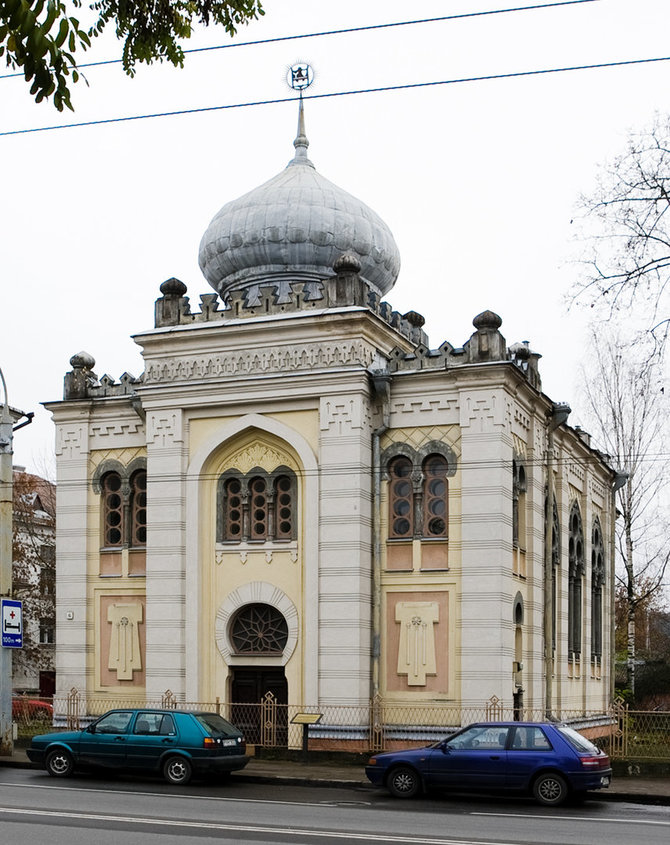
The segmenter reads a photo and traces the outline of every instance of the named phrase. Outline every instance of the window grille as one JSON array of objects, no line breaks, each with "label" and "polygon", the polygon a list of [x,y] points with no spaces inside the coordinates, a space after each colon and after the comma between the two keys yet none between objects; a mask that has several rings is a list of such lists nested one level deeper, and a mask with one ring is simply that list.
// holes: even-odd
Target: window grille
[{"label": "window grille", "polygon": [[108,547],[119,546],[123,545],[123,502],[121,490],[122,485],[120,476],[113,471],[105,475],[102,480],[104,546]]},{"label": "window grille", "polygon": [[424,492],[423,537],[447,537],[448,501],[448,484],[447,477],[448,465],[446,459],[439,455],[431,455],[426,460],[423,467],[424,473]]},{"label": "window grille", "polygon": [[390,481],[389,490],[389,534],[391,538],[412,538],[414,522],[413,517],[413,506],[412,463],[407,457],[398,457],[391,461],[389,468]]},{"label": "window grille", "polygon": [[294,497],[292,479],[287,475],[278,477],[275,483],[275,535],[277,539],[286,540],[291,539],[293,535],[293,503]]},{"label": "window grille", "polygon": [[256,655],[281,654],[285,648],[288,638],[288,625],[283,615],[275,608],[270,605],[257,603],[244,606],[234,617],[231,627],[231,639],[234,651],[238,654]]},{"label": "window grille", "polygon": [[131,540],[130,545],[134,547],[142,546],[146,546],[146,528],[147,524],[146,507],[146,486],[147,482],[146,471],[140,470],[133,475],[131,479]]}]

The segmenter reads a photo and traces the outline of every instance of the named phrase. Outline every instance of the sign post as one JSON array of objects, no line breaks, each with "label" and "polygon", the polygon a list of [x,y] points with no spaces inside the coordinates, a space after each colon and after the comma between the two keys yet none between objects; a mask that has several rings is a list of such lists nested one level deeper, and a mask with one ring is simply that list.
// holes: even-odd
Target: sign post
[{"label": "sign post", "polygon": [[308,763],[309,730],[309,726],[313,724],[318,724],[322,718],[322,714],[316,713],[301,713],[297,713],[291,720],[292,724],[302,724],[302,741],[303,763]]},{"label": "sign post", "polygon": [[[13,470],[12,463],[13,427],[14,419],[9,407],[4,376],[0,368],[0,381],[4,394],[0,408],[0,597],[4,600],[12,595],[12,531],[13,509]],[[11,702],[12,678],[12,652],[0,646],[0,754],[9,755],[13,754],[13,744]]]}]

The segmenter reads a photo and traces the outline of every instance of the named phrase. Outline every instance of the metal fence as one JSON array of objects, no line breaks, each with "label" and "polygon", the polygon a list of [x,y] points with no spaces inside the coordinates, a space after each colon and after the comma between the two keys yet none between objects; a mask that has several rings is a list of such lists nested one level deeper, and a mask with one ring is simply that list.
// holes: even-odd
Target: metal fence
[{"label": "metal fence", "polygon": [[[504,705],[495,695],[479,707],[456,707],[445,705],[398,705],[377,697],[364,706],[327,705],[321,706],[280,704],[270,692],[258,703],[188,702],[179,699],[169,690],[156,700],[89,698],[75,688],[68,695],[55,697],[51,700],[14,699],[13,715],[21,735],[42,732],[53,727],[67,729],[81,729],[111,708],[140,707],[216,711],[235,724],[244,732],[248,744],[265,748],[300,748],[303,740],[303,718],[298,714],[319,714],[320,720],[309,727],[309,747],[314,750],[379,751],[403,746],[423,744],[441,739],[465,725],[477,721],[514,720],[543,721],[544,711],[525,708],[522,714]],[[613,758],[670,760],[670,711],[634,711],[618,699],[607,713],[567,710],[554,713],[555,717],[586,733]]]},{"label": "metal fence", "polygon": [[670,761],[670,711],[640,711],[631,709],[618,698],[612,706],[613,725],[611,733],[597,743],[614,758],[645,761],[650,760]]}]

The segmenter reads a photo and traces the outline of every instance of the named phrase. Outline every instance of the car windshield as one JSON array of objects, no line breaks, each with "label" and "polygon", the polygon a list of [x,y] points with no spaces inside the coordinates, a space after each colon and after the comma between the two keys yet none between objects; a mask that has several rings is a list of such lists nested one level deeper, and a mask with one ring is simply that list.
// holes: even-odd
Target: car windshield
[{"label": "car windshield", "polygon": [[509,729],[506,725],[475,725],[465,729],[457,734],[446,743],[448,747],[452,749],[475,750],[501,750],[505,748]]},{"label": "car windshield", "polygon": [[197,720],[207,731],[211,735],[215,737],[220,736],[239,736],[239,731],[233,725],[216,713],[201,713],[199,714],[194,714]]},{"label": "car windshield", "polygon": [[564,726],[558,726],[557,728],[561,735],[579,752],[594,754],[600,754],[599,749],[592,743],[580,734],[571,728]]}]

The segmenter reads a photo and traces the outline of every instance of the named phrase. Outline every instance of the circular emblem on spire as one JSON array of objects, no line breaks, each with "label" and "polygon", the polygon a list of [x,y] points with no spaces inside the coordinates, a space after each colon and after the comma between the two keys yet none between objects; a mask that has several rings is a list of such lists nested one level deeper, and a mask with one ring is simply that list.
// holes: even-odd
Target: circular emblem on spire
[{"label": "circular emblem on spire", "polygon": [[314,72],[312,67],[306,63],[298,63],[290,67],[287,76],[287,84],[293,89],[301,92],[312,84],[314,80]]}]

